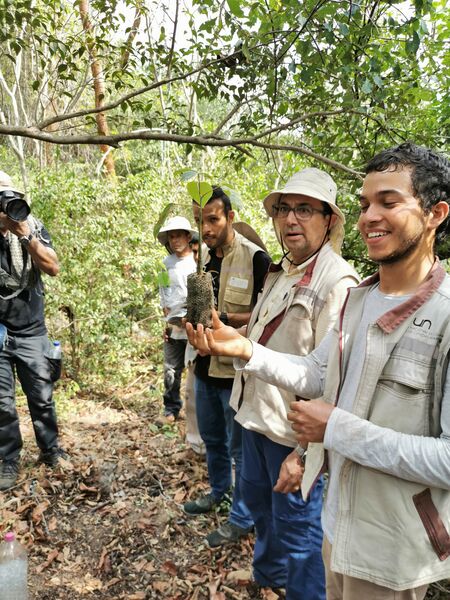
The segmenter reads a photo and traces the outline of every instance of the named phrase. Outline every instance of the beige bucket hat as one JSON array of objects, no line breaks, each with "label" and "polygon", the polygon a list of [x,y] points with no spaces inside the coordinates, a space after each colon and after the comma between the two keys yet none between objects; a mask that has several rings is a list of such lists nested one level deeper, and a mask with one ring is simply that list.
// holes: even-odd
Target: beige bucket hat
[{"label": "beige bucket hat", "polygon": [[192,235],[197,232],[191,226],[187,218],[179,216],[175,216],[167,220],[158,233],[157,238],[160,243],[165,246],[168,244],[168,232],[176,230],[182,230],[186,231]]},{"label": "beige bucket hat", "polygon": [[[341,248],[344,235],[345,216],[336,204],[337,187],[335,182],[329,174],[319,169],[313,167],[309,167],[295,173],[286,183],[283,189],[274,191],[267,195],[263,201],[264,207],[268,215],[272,218],[272,207],[279,202],[282,195],[293,194],[301,194],[318,200],[327,203],[334,214],[338,217],[334,225],[330,230],[329,238],[334,250],[339,254]],[[275,230],[278,238],[280,239],[279,231],[275,225]]]}]

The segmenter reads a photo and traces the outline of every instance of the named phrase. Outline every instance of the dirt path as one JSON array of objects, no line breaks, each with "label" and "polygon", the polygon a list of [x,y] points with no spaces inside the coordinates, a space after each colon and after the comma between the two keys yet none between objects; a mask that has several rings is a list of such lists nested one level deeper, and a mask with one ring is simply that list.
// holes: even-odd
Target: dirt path
[{"label": "dirt path", "polygon": [[[185,446],[183,424],[159,429],[152,425],[158,410],[141,397],[127,398],[127,407],[114,408],[106,403],[79,398],[74,401],[73,407],[61,422],[63,445],[70,454],[72,461],[56,472],[35,463],[37,452],[27,412],[21,409],[21,420],[25,443],[20,481],[14,490],[0,494],[0,534],[12,528],[29,548],[29,568],[30,600],[128,599],[214,600],[263,598],[274,600],[279,596],[267,590],[261,593],[249,580],[253,539],[249,539],[223,550],[210,551],[204,541],[205,534],[227,517],[222,512],[189,520],[180,509],[186,499],[207,487],[205,461]],[[450,598],[449,590],[432,588],[428,598]]]}]

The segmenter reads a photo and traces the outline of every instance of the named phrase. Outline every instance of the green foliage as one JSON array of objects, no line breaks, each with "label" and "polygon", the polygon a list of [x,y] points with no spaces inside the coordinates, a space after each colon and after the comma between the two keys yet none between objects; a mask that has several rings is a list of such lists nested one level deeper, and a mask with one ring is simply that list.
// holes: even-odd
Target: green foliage
[{"label": "green foliage", "polygon": [[158,285],[161,287],[169,287],[170,283],[170,278],[168,272],[164,269],[159,272],[157,276]]},{"label": "green foliage", "polygon": [[[189,8],[181,5],[177,23],[173,4],[163,7],[157,0],[91,1],[92,34],[83,33],[77,4],[66,0],[0,1],[0,66],[10,90],[14,89],[20,109],[15,118],[13,97],[3,91],[5,118],[16,125],[35,125],[56,114],[72,113],[92,106],[92,91],[85,79],[92,59],[88,44],[94,40],[96,54],[104,69],[106,88],[105,102],[118,105],[107,113],[112,133],[125,133],[148,128],[163,141],[160,153],[154,145],[152,152],[160,155],[163,169],[167,159],[167,139],[182,143],[189,158],[194,147],[191,135],[211,145],[232,139],[236,162],[246,162],[250,144],[296,146],[299,151],[311,151],[357,169],[377,148],[409,138],[445,149],[449,132],[449,111],[447,97],[449,66],[447,42],[450,34],[449,15],[445,0],[406,3],[397,1],[377,3],[367,0],[350,4],[291,0],[228,0],[224,3],[194,0]],[[85,135],[97,131],[93,114],[70,119],[66,125]],[[68,127],[55,126],[54,135],[64,135]],[[123,176],[128,165],[118,164],[118,172]],[[64,155],[73,154],[73,150],[65,148],[58,151]],[[37,148],[29,144],[27,153],[35,153]],[[132,35],[135,19],[138,35]]]},{"label": "green foliage", "polygon": [[[121,185],[115,188],[100,180],[95,180],[77,171],[68,169],[36,173],[33,182],[33,212],[43,220],[50,232],[62,266],[61,273],[58,278],[46,278],[47,304],[51,335],[63,341],[68,373],[82,385],[99,385],[128,382],[133,374],[134,363],[151,349],[159,351],[162,324],[157,291],[158,272],[165,250],[160,244],[154,245],[150,234],[159,212],[167,184],[156,177],[155,172],[131,176]],[[149,361],[161,362],[157,355]]]},{"label": "green foliage", "polygon": [[211,197],[213,189],[210,183],[199,181],[191,181],[187,183],[186,188],[189,195],[199,206],[203,208]]}]

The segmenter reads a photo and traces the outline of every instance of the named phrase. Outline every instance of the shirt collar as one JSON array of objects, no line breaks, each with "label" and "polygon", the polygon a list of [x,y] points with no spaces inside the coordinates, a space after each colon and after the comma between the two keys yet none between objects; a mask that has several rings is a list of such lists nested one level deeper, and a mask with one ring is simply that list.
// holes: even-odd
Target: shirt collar
[{"label": "shirt collar", "polygon": [[[437,256],[433,265],[425,279],[420,285],[414,294],[405,301],[380,317],[376,322],[385,333],[390,333],[394,330],[410,316],[426,303],[441,284],[445,277],[446,273]],[[361,283],[357,288],[365,288],[379,282],[379,271]]]}]

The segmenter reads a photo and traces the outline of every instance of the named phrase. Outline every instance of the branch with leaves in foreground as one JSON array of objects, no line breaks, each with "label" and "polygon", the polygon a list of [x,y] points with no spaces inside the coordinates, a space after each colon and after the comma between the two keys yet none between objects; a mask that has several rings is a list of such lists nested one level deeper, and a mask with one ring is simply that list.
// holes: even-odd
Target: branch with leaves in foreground
[{"label": "branch with leaves in foreground", "polygon": [[85,134],[65,136],[42,131],[35,127],[27,127],[0,125],[0,135],[16,136],[29,138],[60,145],[108,145],[116,148],[123,142],[134,140],[155,141],[162,141],[199,146],[222,147],[222,148],[231,147],[239,148],[248,146],[272,150],[290,151],[308,156],[335,169],[343,171],[359,179],[361,178],[361,173],[343,164],[314,152],[305,147],[292,144],[285,144],[267,143],[259,140],[264,134],[258,134],[258,139],[253,137],[245,138],[223,138],[216,136],[211,137],[207,135],[192,136],[169,133],[147,129],[143,129],[105,136]]}]

